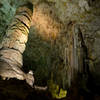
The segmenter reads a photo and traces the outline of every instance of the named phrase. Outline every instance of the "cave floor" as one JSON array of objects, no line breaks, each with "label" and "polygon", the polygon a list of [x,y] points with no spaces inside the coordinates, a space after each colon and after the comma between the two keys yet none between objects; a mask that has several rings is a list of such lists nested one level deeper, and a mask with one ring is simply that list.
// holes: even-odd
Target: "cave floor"
[{"label": "cave floor", "polygon": [[[4,80],[0,79],[0,100],[55,100],[57,99],[53,99],[50,94],[51,93],[46,92],[48,91],[43,91],[35,90],[32,88],[27,84],[26,83],[25,81],[15,80],[17,79]],[[91,94],[93,95],[90,94],[85,96],[86,95],[79,95],[79,92],[77,91],[77,87],[75,88],[76,87],[72,87],[72,89],[67,96],[67,98],[60,99],[63,100],[100,100],[100,96],[96,94],[95,95]]]}]

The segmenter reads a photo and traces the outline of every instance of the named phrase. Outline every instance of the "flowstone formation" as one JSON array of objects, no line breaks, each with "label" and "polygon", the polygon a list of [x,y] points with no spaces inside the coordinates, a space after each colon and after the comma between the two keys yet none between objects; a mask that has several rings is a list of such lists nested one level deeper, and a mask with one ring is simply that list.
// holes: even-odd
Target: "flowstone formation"
[{"label": "flowstone formation", "polygon": [[[53,73],[53,77],[54,83],[59,84],[61,87],[66,88],[70,86],[71,85],[71,81],[75,82],[75,77],[77,77],[77,72],[81,78],[79,84],[81,84],[81,86],[84,82],[84,86],[82,86],[87,92],[85,84],[86,85],[90,77],[93,81],[94,86],[99,86],[100,80],[99,75],[100,77],[99,70],[100,54],[99,52],[100,48],[99,43],[100,43],[99,39],[100,23],[99,18],[100,20],[100,9],[99,11],[100,5],[100,1],[98,0],[32,0],[29,1],[32,2],[34,6],[34,11],[33,16],[32,25],[30,33],[32,34],[36,37],[35,39],[37,40],[32,40],[31,37],[32,35],[30,36],[29,41],[27,47],[32,47],[30,48],[26,48],[26,53],[27,51],[26,57],[30,56],[31,61],[36,64],[36,63],[40,62],[42,57],[45,60],[42,60],[48,62],[43,65],[43,72],[49,72],[43,77],[47,78],[48,77],[50,72]],[[28,53],[28,50],[32,52],[31,48],[36,52],[40,54],[38,57],[33,53]],[[43,47],[37,46],[35,44],[39,39],[40,43],[40,44],[44,43]],[[37,65],[36,72],[37,74],[40,68],[41,68],[40,65]],[[40,73],[42,77],[43,75],[41,71],[40,70],[39,75]],[[24,60],[27,61],[28,63],[28,60]],[[34,60],[32,59],[35,58]],[[81,83],[82,80],[82,84]]]}]

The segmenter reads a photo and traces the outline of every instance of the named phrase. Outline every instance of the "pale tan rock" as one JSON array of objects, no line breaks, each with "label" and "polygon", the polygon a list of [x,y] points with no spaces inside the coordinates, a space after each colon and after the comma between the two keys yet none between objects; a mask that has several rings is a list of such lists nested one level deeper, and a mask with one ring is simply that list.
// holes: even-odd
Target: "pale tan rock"
[{"label": "pale tan rock", "polygon": [[[16,78],[21,80],[24,80],[24,74],[18,66],[15,65],[14,66],[10,66],[9,63],[5,62],[5,61],[0,61],[0,76],[4,78]],[[14,68],[14,69],[13,69]],[[16,68],[17,68],[17,69]],[[16,70],[15,70],[16,69]]]},{"label": "pale tan rock", "polygon": [[37,5],[34,7],[34,11],[32,19],[32,23],[33,27],[34,27],[39,31],[39,35],[45,38],[46,39],[56,39],[56,38],[59,34],[61,30],[62,25],[59,21],[59,19],[57,22],[57,17],[54,11],[54,10],[53,6],[50,6],[44,2],[42,3],[41,3]]},{"label": "pale tan rock", "polygon": [[33,84],[35,80],[33,76],[33,73],[31,69],[25,76],[26,81],[32,88],[33,86]]},{"label": "pale tan rock", "polygon": [[3,80],[7,79],[14,78],[21,80],[26,80],[27,84],[28,84],[32,87],[33,87],[34,81],[33,71],[32,73],[31,69],[28,74],[27,72],[27,74],[22,71],[17,65],[10,66],[8,62],[7,64],[5,61],[0,61],[0,75],[3,79]]},{"label": "pale tan rock", "polygon": [[9,63],[9,64],[13,64],[11,63],[16,64],[20,67],[22,67],[23,64],[22,55],[19,51],[13,49],[9,49],[7,48],[0,51],[1,58],[0,56],[0,60],[1,59]]},{"label": "pale tan rock", "polygon": [[18,41],[16,41],[13,47],[14,49],[19,50],[22,54],[25,50],[26,46],[25,44],[22,44]]}]

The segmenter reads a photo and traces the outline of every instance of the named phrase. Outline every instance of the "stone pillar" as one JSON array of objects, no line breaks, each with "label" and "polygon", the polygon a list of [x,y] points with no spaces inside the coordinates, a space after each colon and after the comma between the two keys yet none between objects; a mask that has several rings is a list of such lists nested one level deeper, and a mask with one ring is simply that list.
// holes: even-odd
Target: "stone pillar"
[{"label": "stone pillar", "polygon": [[18,8],[14,17],[6,32],[6,33],[2,41],[0,52],[0,74],[4,79],[7,78],[16,78],[22,80],[26,79],[26,81],[27,81],[26,77],[28,75],[24,73],[21,69],[21,68],[23,65],[23,57],[22,55],[25,49],[25,43],[26,43],[28,39],[28,35],[31,23],[32,18],[33,6],[32,4],[28,3],[23,5],[22,5]]}]

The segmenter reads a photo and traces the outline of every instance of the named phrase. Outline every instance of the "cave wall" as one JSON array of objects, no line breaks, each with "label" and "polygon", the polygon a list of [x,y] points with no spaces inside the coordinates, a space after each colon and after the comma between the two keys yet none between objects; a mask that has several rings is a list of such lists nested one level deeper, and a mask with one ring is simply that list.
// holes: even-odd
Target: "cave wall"
[{"label": "cave wall", "polygon": [[[57,52],[53,54],[51,52],[51,55],[53,55],[53,61],[51,61],[51,65],[53,68],[50,70],[54,69],[59,70],[54,76],[59,75],[56,77],[60,76],[61,77],[68,76],[65,71],[64,68],[67,70],[68,65],[66,64],[68,58],[65,56],[67,56],[66,51],[67,46],[71,43],[68,42],[72,36],[70,35],[67,36],[66,34],[70,34],[71,32],[69,31],[72,30],[72,33],[75,33],[75,30],[72,29],[78,26],[76,25],[80,26],[81,31],[84,42],[86,47],[88,51],[88,56],[87,56],[89,68],[93,74],[93,78],[94,78],[96,84],[99,84],[99,65],[100,59],[99,55],[100,55],[99,51],[100,47],[99,44],[100,24],[99,17],[100,19],[100,9],[99,11],[100,4],[99,0],[57,0],[34,0],[36,1],[29,0],[34,4],[34,8],[33,19],[32,24],[35,29],[40,36],[41,38],[41,35],[43,39],[47,41],[51,41],[52,42],[48,45],[51,49],[53,45],[53,52]],[[82,51],[79,49],[77,49],[77,55],[79,55],[81,56],[78,56],[79,61],[77,62],[80,62],[80,59],[82,59],[81,55],[80,54]],[[67,83],[65,81],[67,79],[63,79],[61,84]],[[80,63],[79,63],[78,68],[80,70],[82,70]],[[73,24],[71,27],[70,24],[71,23]],[[70,30],[69,26],[72,28]],[[64,73],[62,76],[61,73]],[[80,44],[79,42],[78,47]],[[58,66],[60,66],[61,67],[56,67]],[[31,46],[33,44],[32,42]],[[69,50],[68,54],[70,52]],[[56,54],[57,56],[57,57],[55,56]],[[68,59],[71,60],[71,58]],[[64,70],[61,70],[62,68]],[[69,38],[68,40],[66,39]],[[49,59],[51,59],[50,57]],[[82,61],[81,63],[83,63]],[[54,67],[52,66],[56,66]],[[64,81],[64,83],[62,82]],[[77,32],[76,33],[77,35]],[[67,67],[64,67],[65,66]],[[77,71],[77,68],[76,69]]]}]

